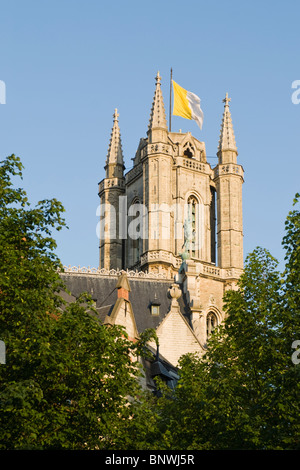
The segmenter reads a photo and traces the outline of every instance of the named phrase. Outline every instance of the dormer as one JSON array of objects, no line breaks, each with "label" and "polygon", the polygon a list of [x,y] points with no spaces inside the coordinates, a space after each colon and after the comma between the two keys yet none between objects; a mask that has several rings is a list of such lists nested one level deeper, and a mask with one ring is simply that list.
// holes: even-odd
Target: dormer
[{"label": "dormer", "polygon": [[160,307],[161,303],[158,299],[156,293],[154,293],[154,298],[152,299],[150,303],[150,307],[151,315],[156,316],[158,316],[160,312]]}]

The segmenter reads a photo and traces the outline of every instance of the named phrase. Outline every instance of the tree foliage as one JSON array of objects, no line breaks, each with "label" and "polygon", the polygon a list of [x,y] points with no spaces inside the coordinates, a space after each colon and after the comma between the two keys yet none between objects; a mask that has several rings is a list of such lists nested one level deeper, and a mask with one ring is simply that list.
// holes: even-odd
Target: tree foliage
[{"label": "tree foliage", "polygon": [[7,362],[0,369],[0,449],[82,449],[115,448],[120,438],[120,430],[133,419],[138,397],[141,404],[141,391],[137,380],[141,372],[136,359],[144,344],[143,338],[135,344],[129,341],[124,330],[117,326],[105,327],[98,320],[87,296],[83,296],[75,302],[68,304],[63,303],[60,292],[64,287],[58,272],[61,265],[55,253],[56,243],[52,236],[53,230],[59,230],[66,225],[62,217],[63,207],[57,200],[44,200],[32,208],[23,189],[14,187],[12,179],[22,177],[22,165],[19,158],[12,155],[0,164],[0,339],[5,342]]},{"label": "tree foliage", "polygon": [[[286,219],[286,232],[283,243],[286,254],[286,265],[283,275],[278,270],[278,263],[266,249],[256,248],[246,259],[244,272],[240,279],[237,290],[228,291],[224,298],[226,321],[215,330],[208,343],[207,353],[201,359],[195,355],[182,356],[180,363],[180,381],[174,393],[167,392],[158,404],[160,411],[158,423],[161,435],[159,447],[171,449],[300,449],[300,366],[297,361],[292,361],[293,344],[300,339],[300,214],[298,210],[292,210]],[[296,195],[294,205],[298,202],[300,196]]]},{"label": "tree foliage", "polygon": [[[244,272],[236,290],[227,291],[224,300],[226,319],[212,334],[204,357],[190,354],[181,357],[179,371],[180,379],[176,390],[170,390],[161,381],[158,385],[163,396],[158,398],[142,391],[139,384],[140,370],[137,357],[145,352],[145,344],[152,338],[157,339],[153,331],[147,331],[136,344],[129,341],[124,330],[117,326],[104,327],[99,321],[88,296],[83,294],[76,302],[65,304],[59,294],[64,287],[59,274],[60,262],[55,253],[56,244],[51,232],[65,227],[62,204],[55,199],[42,201],[32,208],[23,189],[14,187],[13,180],[22,177],[22,163],[13,155],[0,163],[0,339],[5,342],[7,363],[0,366],[0,449],[159,449],[163,450],[232,449],[300,449],[300,384],[300,352],[295,351],[295,344],[300,351],[300,212],[295,208],[287,215],[283,245],[286,255],[284,273],[279,272],[278,263],[266,249],[256,248],[246,259]],[[300,195],[296,194],[294,202],[295,207],[299,203]]]}]

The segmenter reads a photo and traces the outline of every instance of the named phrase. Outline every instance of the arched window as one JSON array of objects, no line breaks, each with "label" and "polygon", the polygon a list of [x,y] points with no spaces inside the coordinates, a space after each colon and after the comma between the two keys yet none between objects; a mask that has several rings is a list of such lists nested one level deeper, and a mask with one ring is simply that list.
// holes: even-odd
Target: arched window
[{"label": "arched window", "polygon": [[216,191],[214,187],[210,187],[211,192],[211,196],[210,213],[210,217],[211,239],[211,262],[216,264],[217,266],[217,252],[216,248],[217,234],[216,230],[217,228],[217,221],[216,216],[217,218],[216,203]]},{"label": "arched window", "polygon": [[184,153],[183,151],[184,156],[185,156],[189,158],[193,158],[194,156],[194,149],[192,145],[188,142],[184,145]]},{"label": "arched window", "polygon": [[190,255],[191,257],[195,257],[198,255],[197,250],[197,238],[198,222],[199,224],[198,217],[198,210],[199,208],[198,201],[195,196],[190,196],[187,201],[188,205],[188,219],[190,227]]},{"label": "arched window", "polygon": [[128,212],[128,216],[129,220],[128,225],[128,257],[130,266],[132,267],[138,263],[139,263],[142,252],[142,244],[143,222],[143,209],[142,205],[139,200],[135,198],[132,203],[129,207]]},{"label": "arched window", "polygon": [[136,239],[133,239],[132,242],[132,252],[133,264],[137,264],[135,263],[139,262],[140,256],[140,238]]},{"label": "arched window", "polygon": [[210,336],[218,324],[216,315],[212,312],[209,312],[207,315],[206,323],[207,327],[207,338],[208,340]]}]

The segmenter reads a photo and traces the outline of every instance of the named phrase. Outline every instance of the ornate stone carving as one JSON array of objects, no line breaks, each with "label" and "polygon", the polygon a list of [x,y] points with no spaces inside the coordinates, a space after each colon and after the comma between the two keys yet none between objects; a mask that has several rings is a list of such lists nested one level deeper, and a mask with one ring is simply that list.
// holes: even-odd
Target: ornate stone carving
[{"label": "ornate stone carving", "polygon": [[176,300],[180,298],[182,294],[181,290],[178,284],[177,283],[173,283],[169,289],[168,292],[169,296],[173,299],[177,299]]},{"label": "ornate stone carving", "polygon": [[149,273],[142,271],[126,270],[122,270],[114,269],[108,270],[104,268],[97,268],[74,266],[68,265],[70,266],[64,266],[62,273],[69,274],[91,274],[107,276],[118,276],[122,274],[122,273],[126,273],[128,277],[138,278],[153,279],[167,279],[167,275],[163,273],[159,273],[149,272]]}]

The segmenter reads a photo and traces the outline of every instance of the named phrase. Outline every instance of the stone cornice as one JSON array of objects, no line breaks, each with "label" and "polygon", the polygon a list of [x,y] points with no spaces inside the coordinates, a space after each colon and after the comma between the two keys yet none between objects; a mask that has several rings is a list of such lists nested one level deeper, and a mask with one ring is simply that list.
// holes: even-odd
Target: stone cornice
[{"label": "stone cornice", "polygon": [[230,175],[240,176],[240,177],[244,178],[244,171],[242,166],[237,164],[232,163],[228,163],[226,164],[218,164],[213,170],[214,175],[214,179],[218,178],[219,176]]},{"label": "stone cornice", "polygon": [[103,192],[106,189],[120,189],[124,190],[125,188],[125,182],[124,178],[104,178],[99,184],[99,188],[98,190],[99,194]]}]

